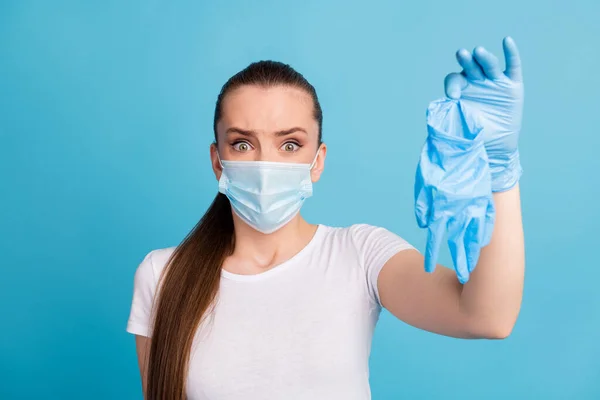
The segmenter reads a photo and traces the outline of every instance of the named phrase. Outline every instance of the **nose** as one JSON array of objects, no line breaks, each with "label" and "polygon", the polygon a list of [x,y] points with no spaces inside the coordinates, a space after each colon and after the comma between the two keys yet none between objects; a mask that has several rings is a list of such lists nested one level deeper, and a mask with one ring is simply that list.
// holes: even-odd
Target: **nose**
[{"label": "nose", "polygon": [[275,160],[277,156],[276,152],[271,149],[260,147],[262,148],[256,150],[255,153],[254,161],[273,161]]}]

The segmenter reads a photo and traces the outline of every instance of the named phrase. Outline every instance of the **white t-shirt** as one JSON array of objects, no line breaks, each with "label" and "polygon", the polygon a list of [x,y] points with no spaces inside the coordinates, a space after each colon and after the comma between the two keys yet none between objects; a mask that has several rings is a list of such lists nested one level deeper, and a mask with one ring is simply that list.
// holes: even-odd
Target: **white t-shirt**
[{"label": "white t-shirt", "polygon": [[[383,265],[397,252],[413,247],[400,237],[384,228],[361,224],[345,228],[337,228],[320,225],[311,241],[291,259],[265,272],[254,275],[239,275],[222,270],[221,284],[215,308],[196,333],[191,355],[186,389],[189,400],[296,400],[366,400],[371,398],[368,365],[373,332],[381,310],[377,287],[377,277]],[[159,276],[175,247],[152,250],[140,264],[135,274],[133,300],[127,327],[127,332],[150,337],[150,309]]]}]

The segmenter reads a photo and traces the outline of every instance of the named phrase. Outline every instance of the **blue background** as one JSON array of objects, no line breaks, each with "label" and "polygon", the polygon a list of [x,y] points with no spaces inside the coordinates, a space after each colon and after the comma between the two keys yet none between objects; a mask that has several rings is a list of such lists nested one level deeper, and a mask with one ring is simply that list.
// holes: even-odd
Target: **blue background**
[{"label": "blue background", "polygon": [[[468,341],[443,337],[411,328],[384,311],[377,329],[372,351],[371,378],[373,399],[600,399],[600,270],[597,262],[599,210],[599,124],[600,4],[594,1],[532,2],[430,1],[426,2],[268,1],[12,1],[2,0],[0,10],[0,399],[132,399],[141,397],[133,336],[125,332],[135,269],[148,250],[177,244],[199,219],[218,190],[208,158],[215,100],[222,83],[253,60],[274,59],[290,63],[316,86],[324,111],[324,140],[330,145],[326,171],[303,212],[308,221],[340,226],[364,222],[388,227],[423,250],[425,233],[417,228],[413,213],[412,188],[417,158],[425,136],[425,110],[428,102],[443,95],[443,76],[459,69],[453,53],[459,48],[483,45],[501,57],[501,38],[510,34],[520,48],[524,67],[526,99],[521,151],[524,170],[522,190],[527,252],[526,286],[521,315],[511,337],[503,341]],[[440,260],[450,266],[447,250]]]}]

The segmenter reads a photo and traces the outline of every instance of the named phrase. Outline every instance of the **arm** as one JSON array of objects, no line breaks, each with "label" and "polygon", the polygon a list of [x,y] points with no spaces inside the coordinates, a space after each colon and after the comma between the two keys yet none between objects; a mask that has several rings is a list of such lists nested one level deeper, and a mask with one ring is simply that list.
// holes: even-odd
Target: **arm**
[{"label": "arm", "polygon": [[147,377],[148,363],[148,359],[150,348],[150,338],[140,335],[135,335],[136,345],[136,349],[138,360],[138,364],[140,372],[142,387],[143,394],[143,398],[147,397],[146,396],[146,387]]},{"label": "arm", "polygon": [[143,398],[146,398],[147,389],[148,360],[149,361],[151,338],[150,326],[152,305],[155,294],[157,279],[157,275],[155,272],[153,258],[156,253],[165,255],[164,253],[153,250],[146,255],[136,270],[134,278],[134,290],[130,314],[127,325],[127,331],[135,336],[135,342],[142,387]]},{"label": "arm", "polygon": [[505,192],[493,193],[496,210],[496,220],[490,244],[482,249],[478,263],[468,282],[462,286],[458,281],[453,270],[446,268],[438,268],[430,275],[423,270],[424,257],[414,249],[400,252],[390,259],[381,270],[378,280],[378,288],[382,305],[398,318],[416,327],[429,331],[449,336],[464,338],[504,338],[509,335],[515,323],[520,310],[524,278],[524,242],[521,216],[519,184]]}]

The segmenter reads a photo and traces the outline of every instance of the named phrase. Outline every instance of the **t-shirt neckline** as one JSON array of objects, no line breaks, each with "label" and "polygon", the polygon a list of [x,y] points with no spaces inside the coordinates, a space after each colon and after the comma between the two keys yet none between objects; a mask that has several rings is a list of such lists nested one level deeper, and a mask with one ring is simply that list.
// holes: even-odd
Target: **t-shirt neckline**
[{"label": "t-shirt neckline", "polygon": [[273,267],[266,271],[256,274],[238,274],[227,271],[221,267],[221,276],[226,279],[238,281],[259,281],[270,277],[283,271],[287,270],[297,263],[297,261],[309,252],[318,242],[326,227],[321,224],[317,224],[317,229],[308,243],[297,253],[287,260]]}]

